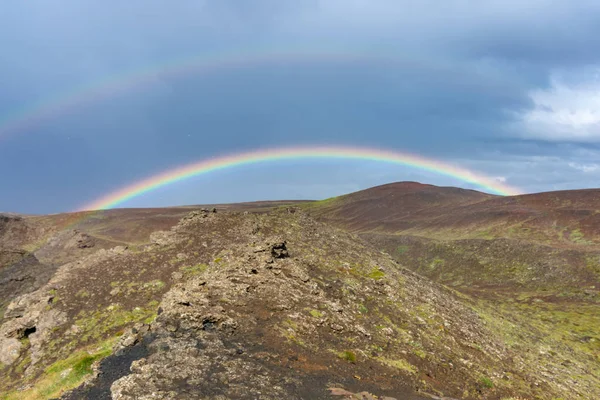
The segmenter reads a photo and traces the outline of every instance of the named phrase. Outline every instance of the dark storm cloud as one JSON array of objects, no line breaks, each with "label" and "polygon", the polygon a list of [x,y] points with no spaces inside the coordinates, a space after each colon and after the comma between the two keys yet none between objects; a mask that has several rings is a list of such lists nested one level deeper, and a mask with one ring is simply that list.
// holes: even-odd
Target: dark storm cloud
[{"label": "dark storm cloud", "polygon": [[[600,172],[596,167],[600,137],[600,52],[600,25],[595,22],[600,9],[598,1],[449,1],[347,0],[251,1],[217,0],[164,2],[141,0],[122,2],[65,1],[60,4],[42,0],[4,4],[0,23],[0,115],[10,115],[32,103],[128,72],[213,54],[248,54],[248,60],[260,53],[351,54],[353,58],[317,57],[286,61],[275,58],[180,77],[157,75],[155,83],[73,110],[0,142],[0,170],[13,170],[25,159],[36,161],[21,166],[5,185],[9,195],[0,198],[0,209],[53,211],[73,208],[79,193],[98,195],[164,169],[210,156],[261,147],[301,144],[345,144],[400,149],[464,165],[528,190],[595,186]],[[311,172],[307,170],[307,181],[294,177],[299,189],[315,194],[329,180],[338,182],[340,191],[382,180],[398,180],[397,170],[349,179],[325,172],[308,190]],[[42,205],[35,199],[53,192]],[[432,179],[418,172],[414,179]]]}]

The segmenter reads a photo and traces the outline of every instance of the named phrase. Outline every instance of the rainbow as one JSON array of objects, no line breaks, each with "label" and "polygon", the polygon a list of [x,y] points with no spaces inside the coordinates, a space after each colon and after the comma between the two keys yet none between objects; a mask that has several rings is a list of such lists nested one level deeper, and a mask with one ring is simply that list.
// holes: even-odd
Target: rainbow
[{"label": "rainbow", "polygon": [[[425,63],[412,56],[404,56],[379,54],[369,50],[335,51],[324,49],[300,49],[288,51],[256,49],[242,51],[237,49],[233,52],[208,53],[199,56],[180,58],[156,65],[135,68],[128,71],[106,76],[96,81],[80,85],[62,93],[38,101],[0,116],[0,139],[16,133],[31,129],[59,116],[81,107],[155,84],[161,80],[212,73],[264,65],[282,65],[298,63],[357,63],[364,62],[370,65],[376,62],[383,62],[397,69],[407,67],[423,69],[433,69],[438,73],[443,73],[445,69],[452,69],[453,74],[460,73],[470,77],[471,72],[453,69],[443,63]],[[506,85],[505,81],[498,84]]]},{"label": "rainbow", "polygon": [[[58,95],[43,99],[0,117],[0,138],[38,126],[49,120],[68,113],[72,110],[131,91],[155,84],[166,78],[175,78],[214,72],[221,72],[228,69],[239,69],[266,64],[275,65],[306,62],[310,63],[321,62],[347,62],[372,61],[377,55],[365,53],[351,53],[324,51],[305,51],[297,49],[293,51],[272,51],[258,50],[253,52],[237,51],[233,53],[213,53],[173,60],[169,62],[135,69],[115,75],[110,75],[97,81],[78,86]],[[420,63],[406,58],[390,57],[379,57],[383,61],[405,66],[409,65],[422,67]]]},{"label": "rainbow", "polygon": [[329,159],[348,159],[376,161],[402,165],[416,168],[455,178],[468,183],[473,184],[487,191],[502,195],[517,195],[521,191],[492,178],[448,163],[411,154],[379,149],[334,146],[336,147],[294,147],[266,149],[234,154],[202,160],[198,162],[178,167],[150,177],[109,194],[83,207],[78,211],[108,209],[116,207],[131,199],[161,187],[203,174],[244,165],[284,160],[297,159],[324,158]]}]

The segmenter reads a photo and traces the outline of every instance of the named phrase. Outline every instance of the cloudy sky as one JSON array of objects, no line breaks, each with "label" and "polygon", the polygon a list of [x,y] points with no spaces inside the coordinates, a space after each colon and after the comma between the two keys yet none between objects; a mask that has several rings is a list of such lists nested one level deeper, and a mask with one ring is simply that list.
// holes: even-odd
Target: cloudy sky
[{"label": "cloudy sky", "polygon": [[[74,210],[111,192],[158,173],[210,157],[273,147],[318,145],[368,147],[407,152],[469,169],[530,192],[600,186],[600,37],[600,3],[596,0],[467,1],[341,0],[180,0],[173,2],[148,0],[110,1],[62,0],[32,0],[3,4],[0,17],[0,211],[46,213]],[[453,178],[417,169],[370,161],[305,159],[265,163],[219,171],[160,188],[123,204],[127,206],[171,205],[287,198],[323,198],[388,182],[406,180],[473,188],[477,186]]]}]

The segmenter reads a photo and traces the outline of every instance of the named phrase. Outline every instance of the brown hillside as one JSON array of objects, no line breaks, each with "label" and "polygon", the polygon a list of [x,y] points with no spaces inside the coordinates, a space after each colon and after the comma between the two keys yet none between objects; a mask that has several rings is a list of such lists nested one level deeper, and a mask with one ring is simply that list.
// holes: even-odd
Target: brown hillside
[{"label": "brown hillside", "polygon": [[357,232],[364,232],[421,236],[439,239],[496,238],[509,238],[530,241],[559,247],[600,249],[600,189],[563,191],[505,197],[493,196],[464,189],[440,187],[407,182],[402,182],[377,187],[335,198],[313,203],[307,206],[311,213],[321,219]]},{"label": "brown hillside", "polygon": [[[600,377],[600,336],[597,329],[600,324],[600,189],[552,192],[508,197],[491,197],[468,203],[436,201],[416,207],[413,199],[431,190],[424,186],[387,185],[387,194],[380,199],[377,188],[307,205],[307,210],[321,220],[354,231],[378,248],[387,252],[402,265],[422,275],[459,291],[504,321],[494,325],[499,332],[509,333],[534,327],[537,344],[535,348],[542,353],[555,351],[556,346],[570,346],[573,350],[572,355],[587,360],[589,376]],[[454,194],[457,190],[449,188],[435,188],[439,192]],[[582,399],[595,398],[590,393],[582,393]],[[553,346],[546,342],[550,337],[558,340]]]},{"label": "brown hillside", "polygon": [[392,232],[409,228],[424,221],[438,217],[446,211],[464,205],[468,205],[496,197],[487,194],[471,190],[449,187],[440,187],[413,182],[398,182],[375,187],[357,192],[307,205],[313,214],[321,217],[325,220],[335,222],[353,231],[369,231],[374,230]]}]

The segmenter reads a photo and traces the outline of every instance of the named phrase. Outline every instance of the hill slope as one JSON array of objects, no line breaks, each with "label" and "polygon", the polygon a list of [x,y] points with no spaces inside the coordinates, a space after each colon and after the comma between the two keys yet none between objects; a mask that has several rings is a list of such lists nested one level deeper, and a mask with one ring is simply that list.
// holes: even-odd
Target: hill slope
[{"label": "hill slope", "polygon": [[[444,395],[456,398],[507,398],[514,395],[547,399],[599,395],[600,380],[589,372],[588,360],[556,338],[545,338],[535,325],[516,324],[510,315],[490,308],[400,267],[392,258],[351,234],[315,221],[300,210],[290,209],[267,213],[193,211],[168,231],[151,233],[149,243],[96,250],[72,262],[60,265],[46,284],[11,301],[0,327],[1,371],[4,398],[110,398],[120,399],[173,398],[176,393],[186,398],[264,398],[330,398],[364,392],[406,400]],[[88,384],[67,394],[62,391],[77,386],[88,376]],[[551,354],[537,348],[552,346]]]},{"label": "hill slope", "polygon": [[600,250],[600,189],[561,191],[517,196],[499,197],[463,189],[440,187],[409,182],[398,182],[306,205],[312,214],[324,221],[333,223],[356,232],[365,232],[422,236],[436,239],[503,238],[519,239],[564,248],[583,248]]},{"label": "hill slope", "polygon": [[488,194],[470,190],[448,187],[440,187],[413,182],[397,182],[376,187],[330,199],[307,204],[312,213],[328,221],[342,225],[347,229],[360,232],[376,230],[392,233],[420,225],[460,206],[476,203],[496,197]]},{"label": "hill slope", "polygon": [[[596,378],[600,376],[600,336],[597,329],[600,324],[600,211],[596,209],[600,203],[600,190],[585,190],[554,192],[519,196],[482,198],[471,203],[443,202],[424,203],[415,208],[415,200],[432,191],[428,186],[389,184],[386,196],[380,199],[376,194],[380,187],[308,205],[307,210],[321,220],[354,231],[377,248],[384,250],[403,266],[459,291],[477,304],[510,323],[497,325],[498,331],[509,335],[514,328],[528,326],[535,330],[543,354],[558,346],[567,346],[573,349],[573,356],[579,358],[590,367],[587,373]],[[455,194],[457,190],[450,188],[434,188],[436,192]],[[381,208],[389,211],[390,219],[380,213]],[[557,342],[550,346],[551,337]],[[594,398],[587,393],[583,398]]]}]

